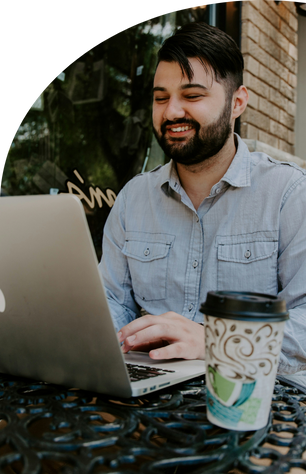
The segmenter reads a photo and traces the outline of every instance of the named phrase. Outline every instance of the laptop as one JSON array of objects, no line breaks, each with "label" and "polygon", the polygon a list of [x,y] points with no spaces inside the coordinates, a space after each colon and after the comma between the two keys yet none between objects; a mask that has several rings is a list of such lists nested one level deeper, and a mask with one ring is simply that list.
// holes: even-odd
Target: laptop
[{"label": "laptop", "polygon": [[153,361],[147,354],[132,352],[123,356],[116,334],[106,297],[95,251],[82,204],[76,196],[67,194],[5,197],[0,199],[0,373],[7,373],[115,396],[125,397],[138,396],[187,380],[205,373],[205,362],[200,360],[168,360]]}]

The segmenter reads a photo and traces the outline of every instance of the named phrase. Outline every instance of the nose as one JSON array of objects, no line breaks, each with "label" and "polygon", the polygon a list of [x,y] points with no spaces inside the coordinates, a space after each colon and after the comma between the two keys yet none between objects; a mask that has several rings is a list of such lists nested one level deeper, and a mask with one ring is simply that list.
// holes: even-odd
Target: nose
[{"label": "nose", "polygon": [[169,99],[163,115],[164,120],[174,121],[181,118],[185,117],[185,111],[180,101],[176,98],[173,97]]}]

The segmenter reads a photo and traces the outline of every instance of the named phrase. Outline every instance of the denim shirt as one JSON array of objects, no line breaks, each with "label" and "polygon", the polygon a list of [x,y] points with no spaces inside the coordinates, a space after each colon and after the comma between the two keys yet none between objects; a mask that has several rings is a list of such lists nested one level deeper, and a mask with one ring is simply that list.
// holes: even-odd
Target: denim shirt
[{"label": "denim shirt", "polygon": [[196,210],[180,183],[174,164],[171,162],[150,172],[138,175],[129,182],[119,194],[104,229],[102,261],[99,265],[116,330],[140,316],[140,308],[153,315],[174,311],[196,322],[203,322],[203,314],[199,312],[200,304],[205,301],[207,292],[213,290],[251,291],[278,295],[285,299],[290,313],[290,320],[286,322],[285,334],[278,372],[287,374],[306,369],[306,172],[294,164],[279,162],[262,153],[250,153],[242,140],[236,135],[238,143],[236,155],[222,179],[212,187],[210,193]]}]

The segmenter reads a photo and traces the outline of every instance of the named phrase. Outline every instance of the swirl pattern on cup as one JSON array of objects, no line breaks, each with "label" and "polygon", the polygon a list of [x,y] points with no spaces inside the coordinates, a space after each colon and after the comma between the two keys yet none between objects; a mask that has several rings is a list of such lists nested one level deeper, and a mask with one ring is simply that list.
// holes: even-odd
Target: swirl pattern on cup
[{"label": "swirl pattern on cup", "polygon": [[279,323],[272,323],[240,321],[238,322],[205,315],[206,350],[209,358],[223,375],[233,380],[243,379],[247,382],[255,379],[261,374],[267,377],[278,362],[278,358],[282,341],[282,331],[280,330]]}]

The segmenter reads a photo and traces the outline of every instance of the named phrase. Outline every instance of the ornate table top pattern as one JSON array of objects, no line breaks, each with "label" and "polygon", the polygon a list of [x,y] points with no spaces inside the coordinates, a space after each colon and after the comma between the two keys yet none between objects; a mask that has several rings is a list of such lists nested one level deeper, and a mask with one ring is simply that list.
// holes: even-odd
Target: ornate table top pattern
[{"label": "ornate table top pattern", "polygon": [[200,378],[140,398],[125,400],[76,389],[71,389],[0,374],[0,472],[30,474],[46,473],[77,474],[102,473],[131,474],[137,472],[145,474],[255,473],[274,474],[285,472],[295,473],[306,472],[306,395],[299,394],[297,390],[276,382],[269,424],[257,432],[238,432],[221,429],[210,424],[206,416],[206,392],[204,380]]}]

